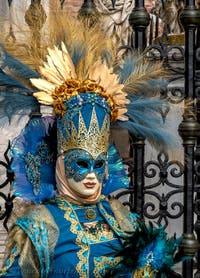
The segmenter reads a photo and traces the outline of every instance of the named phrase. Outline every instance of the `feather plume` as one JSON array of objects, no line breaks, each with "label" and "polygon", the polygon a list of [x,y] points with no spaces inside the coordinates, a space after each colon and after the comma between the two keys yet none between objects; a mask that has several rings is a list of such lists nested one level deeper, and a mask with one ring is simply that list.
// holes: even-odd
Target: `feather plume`
[{"label": "feather plume", "polygon": [[33,85],[39,89],[49,94],[52,94],[50,93],[54,92],[56,86],[48,81],[44,79],[40,78],[34,79],[36,78],[31,78],[30,80]]},{"label": "feather plume", "polygon": [[65,67],[68,67],[70,75],[70,78],[75,78],[77,77],[75,71],[74,65],[69,54],[67,49],[64,43],[62,42],[61,41],[61,45],[62,53],[60,50],[61,60],[63,57]]},{"label": "feather plume", "polygon": [[20,118],[27,114],[27,115],[32,112],[38,110],[38,105],[39,107],[37,100],[32,96],[26,94],[22,94],[21,90],[13,92],[13,91],[6,90],[4,91],[0,90],[0,127],[4,126],[6,124],[7,120],[10,122],[16,114],[20,115]]},{"label": "feather plume", "polygon": [[[137,90],[143,87],[147,87],[147,91],[150,87],[152,92],[157,93],[161,88],[164,84],[166,87],[166,82],[163,82],[163,77],[168,75],[166,74],[168,74],[166,70],[165,71],[161,62],[156,63],[152,63],[152,62],[140,57],[140,58],[135,57],[137,58],[132,57],[133,60],[137,59],[136,60],[134,64],[132,72],[126,80],[124,80],[124,91],[130,93],[136,93],[141,90]],[[158,87],[155,87],[156,83]]]},{"label": "feather plume", "polygon": [[14,76],[25,79],[34,78],[38,78],[39,76],[39,75],[36,71],[32,69],[28,66],[21,62],[20,61],[9,54],[7,53],[3,46],[0,46],[0,54],[1,52],[0,59],[0,65],[1,69],[8,71]]},{"label": "feather plume", "polygon": [[44,67],[40,66],[39,69],[40,74],[46,79],[50,82],[58,86],[58,85],[62,84],[63,80],[59,77],[58,76],[58,75],[45,64]]},{"label": "feather plume", "polygon": [[[64,81],[69,78],[75,77],[76,76],[72,76],[71,71],[75,70],[74,69],[74,67],[72,64],[72,69],[70,68],[68,60],[65,56],[67,55],[62,55],[62,53],[55,45],[54,49],[52,49],[48,48],[49,56],[49,57],[54,65],[54,66],[57,70],[58,73],[63,80]],[[65,57],[65,59],[63,62],[63,58]]]},{"label": "feather plume", "polygon": [[[38,98],[39,102],[47,105],[51,105],[53,101],[51,96],[55,89],[67,79],[72,77],[83,81],[89,78],[95,81],[104,88],[108,97],[110,97],[115,102],[116,116],[119,125],[124,128],[128,128],[131,133],[148,139],[160,146],[159,140],[164,143],[172,142],[167,135],[162,126],[161,108],[164,102],[150,98],[156,96],[161,89],[165,89],[167,84],[163,79],[167,74],[163,67],[162,63],[153,63],[149,61],[142,56],[130,55],[125,59],[124,63],[120,62],[116,62],[116,57],[117,49],[113,46],[112,39],[105,37],[105,34],[100,31],[98,25],[89,28],[79,21],[68,16],[61,11],[56,11],[56,13],[51,13],[50,23],[48,33],[42,42],[40,50],[30,46],[30,40],[24,41],[22,46],[16,47],[14,53],[30,64],[35,68],[39,68],[40,78],[31,77],[30,82],[40,91],[38,92],[32,87],[27,92],[34,93],[34,96]],[[18,83],[17,79],[12,80],[13,76],[8,74],[5,86],[10,86],[18,87],[22,86],[25,91],[26,86]]]},{"label": "feather plume", "polygon": [[89,79],[97,81],[101,85],[102,85],[108,94],[108,95],[119,94],[119,93],[124,94],[120,91],[123,87],[123,85],[118,83],[120,82],[118,80],[118,75],[112,72],[112,69],[109,69],[106,63],[104,62],[98,61],[88,70],[89,72]]},{"label": "feather plume", "polygon": [[53,100],[52,96],[48,94],[45,92],[37,92],[32,95],[42,104],[47,105],[52,105],[53,101]]},{"label": "feather plume", "polygon": [[34,111],[38,110],[39,106],[38,102],[32,95],[34,91],[33,86],[32,89],[30,83],[29,78],[33,77],[36,78],[40,76],[32,69],[7,53],[5,49],[1,45],[0,52],[1,50],[0,61],[0,126],[2,127],[7,121],[11,122],[13,116],[17,114],[20,115],[19,120],[24,114],[28,114]]},{"label": "feather plume", "polygon": [[131,74],[136,61],[136,59],[133,59],[133,55],[128,55],[125,59],[122,67],[120,68],[119,73],[119,81],[120,83],[124,83],[129,77]]},{"label": "feather plume", "polygon": [[[117,256],[121,256],[123,258],[121,262],[117,265],[108,273],[106,277],[115,277],[121,268],[127,268],[127,272],[132,271],[134,272],[134,277],[171,277],[170,275],[173,267],[177,263],[191,258],[181,253],[178,249],[178,247],[182,239],[181,237],[177,239],[175,237],[167,238],[167,234],[162,227],[153,227],[153,224],[150,222],[148,227],[145,223],[138,219],[138,228],[133,233],[129,233],[129,237],[124,240],[123,247],[118,251]],[[145,270],[146,275],[144,276],[143,270]],[[156,275],[153,276],[149,273],[153,273]]]},{"label": "feather plume", "polygon": [[1,87],[4,86],[8,88],[21,88],[22,90],[26,90],[28,93],[28,88],[26,88],[24,84],[12,77],[7,74],[1,69],[0,70],[0,81]]}]

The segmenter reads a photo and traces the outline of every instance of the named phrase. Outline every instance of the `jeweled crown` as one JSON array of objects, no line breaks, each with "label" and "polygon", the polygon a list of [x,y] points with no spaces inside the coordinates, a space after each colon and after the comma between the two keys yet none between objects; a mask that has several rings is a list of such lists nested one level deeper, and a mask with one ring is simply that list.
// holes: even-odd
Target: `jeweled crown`
[{"label": "jeweled crown", "polygon": [[[58,119],[58,154],[68,151],[72,149],[81,149],[86,151],[91,154],[94,159],[100,154],[108,151],[108,146],[110,123],[110,112],[108,109],[108,105],[104,106],[104,100],[99,96],[95,97],[85,93],[83,95],[84,101],[81,102],[80,96],[75,97],[70,101],[66,102],[67,109],[68,113],[67,113]],[[77,103],[79,98],[80,104]]]}]

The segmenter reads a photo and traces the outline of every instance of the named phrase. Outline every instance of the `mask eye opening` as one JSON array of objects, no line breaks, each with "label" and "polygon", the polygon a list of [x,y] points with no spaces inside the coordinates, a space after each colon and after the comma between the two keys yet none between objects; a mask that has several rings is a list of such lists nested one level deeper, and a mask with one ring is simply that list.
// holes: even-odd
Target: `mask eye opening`
[{"label": "mask eye opening", "polygon": [[82,160],[78,160],[76,163],[79,167],[84,168],[88,168],[88,163],[86,161]]},{"label": "mask eye opening", "polygon": [[99,160],[101,161],[97,161],[95,164],[94,168],[97,169],[101,168],[105,165],[105,161],[103,160]]}]

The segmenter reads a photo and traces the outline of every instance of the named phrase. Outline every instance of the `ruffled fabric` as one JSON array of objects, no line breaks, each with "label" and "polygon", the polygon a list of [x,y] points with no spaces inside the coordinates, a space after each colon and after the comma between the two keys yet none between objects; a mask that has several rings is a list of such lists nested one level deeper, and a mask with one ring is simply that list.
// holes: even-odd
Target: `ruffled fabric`
[{"label": "ruffled fabric", "polygon": [[11,168],[15,175],[14,185],[13,187],[15,196],[20,197],[24,199],[24,201],[31,202],[38,204],[45,200],[50,199],[55,195],[55,167],[56,157],[54,145],[56,139],[51,133],[53,128],[54,122],[54,117],[38,117],[38,118],[31,119],[20,135],[16,138],[12,144],[11,149],[11,155],[12,159]]}]

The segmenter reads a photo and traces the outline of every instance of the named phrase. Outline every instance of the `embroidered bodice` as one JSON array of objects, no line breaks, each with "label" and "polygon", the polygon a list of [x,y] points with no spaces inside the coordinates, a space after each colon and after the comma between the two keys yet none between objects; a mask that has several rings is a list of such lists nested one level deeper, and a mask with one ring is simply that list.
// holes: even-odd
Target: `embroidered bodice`
[{"label": "embroidered bodice", "polygon": [[[55,220],[60,232],[57,243],[55,247],[54,257],[51,271],[49,277],[55,277],[55,274],[60,272],[65,273],[66,277],[79,277],[83,278],[92,277],[105,277],[106,273],[114,266],[120,262],[121,258],[122,257],[116,256],[117,249],[118,251],[122,245],[120,235],[122,231],[112,212],[108,202],[104,200],[101,200],[98,205],[82,206],[72,205],[61,198],[55,200],[55,203],[51,203],[47,205],[48,210],[50,211]],[[131,277],[128,273],[125,277]]]},{"label": "embroidered bodice", "polygon": [[[109,202],[103,196],[97,205],[81,206],[71,204],[63,197],[58,197],[50,202],[40,207],[37,211],[33,211],[28,215],[17,220],[16,224],[27,234],[36,250],[37,255],[40,263],[40,276],[31,276],[34,277],[63,278],[80,277],[82,278],[105,277],[114,266],[119,265],[120,273],[125,277],[131,277],[131,273],[127,273],[125,268],[120,268],[121,257],[116,255],[122,246],[123,239],[126,235],[119,223],[121,217],[121,223],[124,223],[124,216],[118,211],[119,215],[116,217],[116,211],[112,210]],[[22,273],[26,272],[24,269],[24,264],[26,267],[26,259],[23,261],[19,261],[20,256],[17,253],[17,249],[14,250],[12,256],[16,257],[14,263],[9,260],[8,264],[12,264],[3,277],[22,277]],[[137,228],[137,214],[128,214],[127,223],[130,223],[133,230]],[[19,273],[19,276],[12,276],[13,272]]]}]

